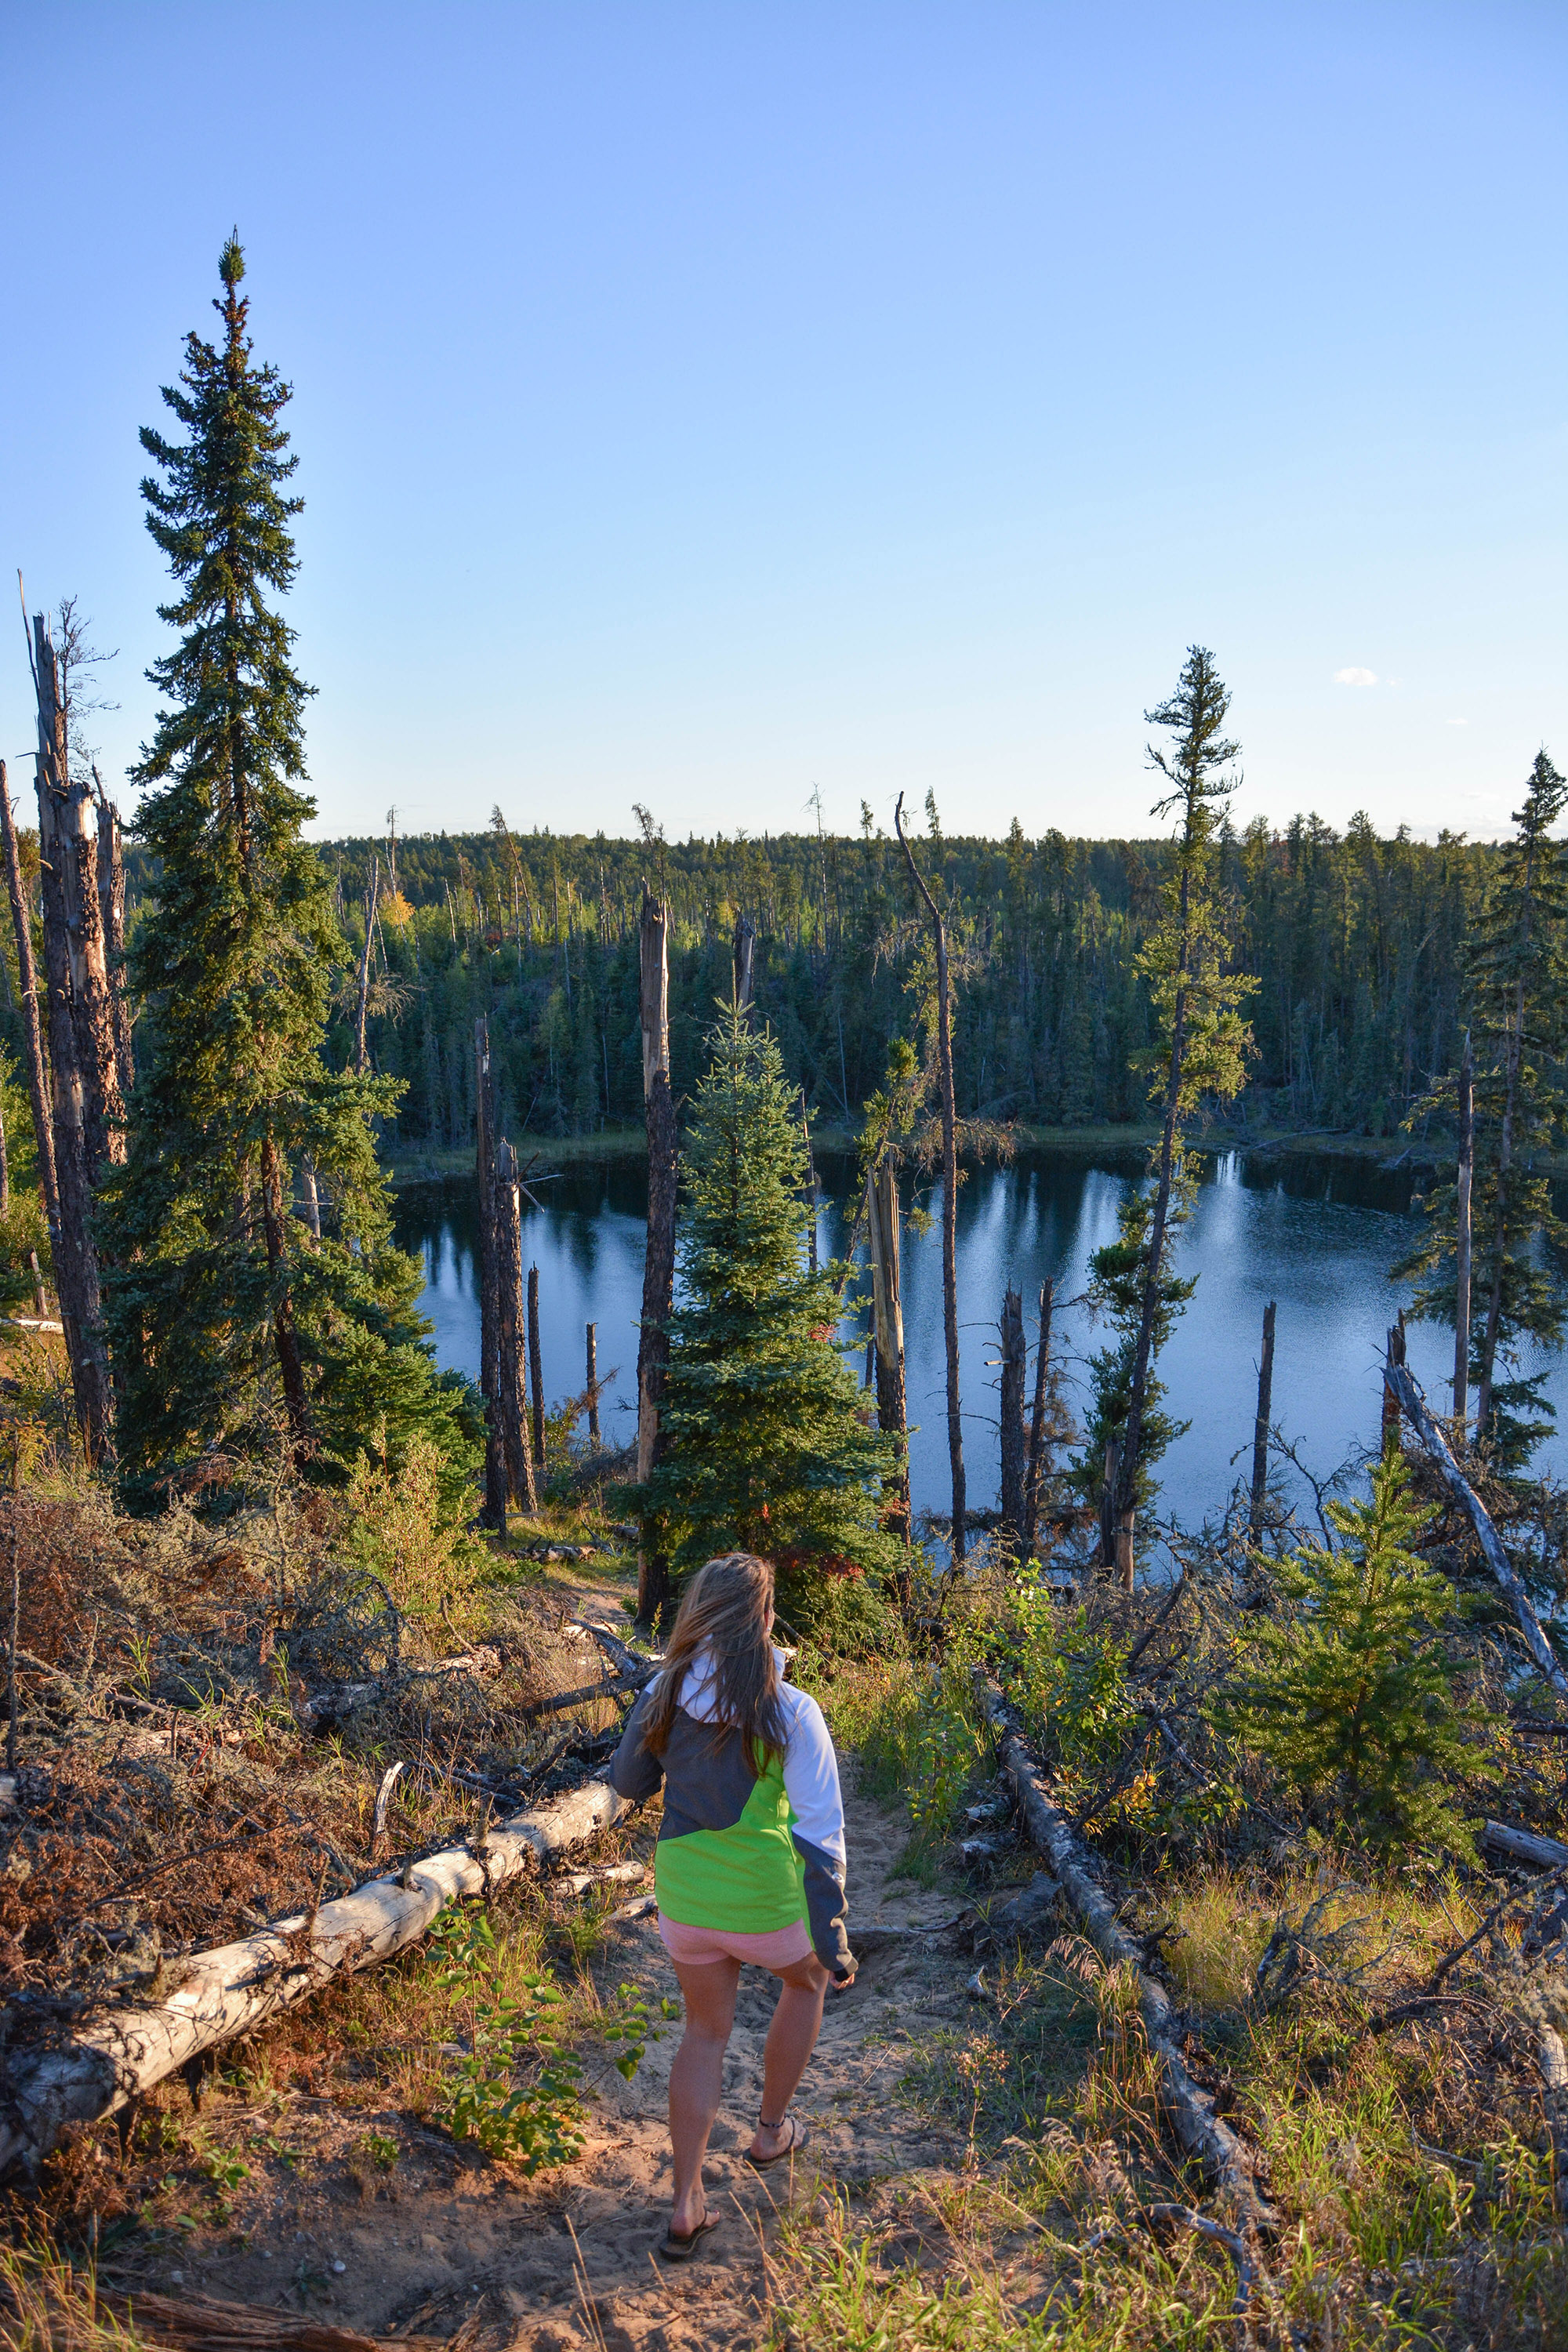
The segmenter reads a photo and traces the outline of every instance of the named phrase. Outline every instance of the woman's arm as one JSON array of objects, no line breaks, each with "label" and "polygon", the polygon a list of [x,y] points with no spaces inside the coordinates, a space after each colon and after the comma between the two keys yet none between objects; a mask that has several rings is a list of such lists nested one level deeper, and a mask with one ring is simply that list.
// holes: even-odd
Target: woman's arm
[{"label": "woman's arm", "polygon": [[642,1735],[654,1685],[649,1685],[640,1695],[628,1718],[609,1769],[609,1780],[619,1795],[640,1804],[658,1792],[664,1777],[662,1760],[647,1748]]},{"label": "woman's arm", "polygon": [[846,1921],[846,1846],[844,1812],[836,1754],[820,1706],[809,1696],[790,1690],[787,1696],[794,1701],[794,1719],[783,1765],[785,1789],[794,1818],[791,1833],[804,1867],[810,1933],[815,1952],[835,1979],[843,1981],[853,1975],[857,1965],[849,1948]]}]

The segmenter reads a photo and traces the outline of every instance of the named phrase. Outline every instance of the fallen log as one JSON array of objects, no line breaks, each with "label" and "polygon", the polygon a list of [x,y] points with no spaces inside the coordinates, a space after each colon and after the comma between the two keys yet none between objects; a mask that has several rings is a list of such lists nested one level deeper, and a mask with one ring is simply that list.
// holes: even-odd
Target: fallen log
[{"label": "fallen log", "polygon": [[93,2303],[136,2334],[135,2340],[150,2347],[184,2347],[184,2352],[444,2352],[450,2339],[444,2336],[382,2337],[282,2311],[201,2297],[177,2299],[156,2294],[123,2294],[98,2286]]},{"label": "fallen log", "polygon": [[1384,1382],[1398,1399],[1411,1427],[1448,1488],[1468,1516],[1489,1570],[1510,1602],[1535,1664],[1558,1696],[1568,1699],[1568,1676],[1559,1664],[1521,1581],[1507,1556],[1489,1513],[1463,1472],[1407,1367],[1390,1361],[1384,1368]]},{"label": "fallen log", "polygon": [[409,1864],[398,1877],[378,1877],[311,1912],[278,1920],[249,1938],[195,1954],[160,1972],[142,2002],[111,2010],[81,2024],[55,2045],[11,2050],[0,2107],[0,2174],[19,2161],[35,2165],[69,2126],[99,2122],[209,2051],[247,2034],[334,1978],[393,1958],[422,1938],[449,1901],[480,1895],[595,1835],[633,1810],[605,1780],[591,1780],[552,1801],[478,1832],[472,1842]]},{"label": "fallen log", "polygon": [[1554,1870],[1568,1863],[1568,1843],[1489,1820],[1484,1823],[1481,1842],[1490,1848],[1543,1870]]},{"label": "fallen log", "polygon": [[1087,1856],[1068,1821],[1046,1793],[1038,1770],[1008,1720],[1000,1693],[987,1682],[981,1686],[986,1712],[997,1734],[998,1760],[1014,1789],[1029,1833],[1048,1860],[1061,1890],[1079,1916],[1089,1938],[1109,1965],[1128,1967],[1135,1972],[1146,2034],[1157,2064],[1162,2095],[1181,2145],[1229,2199],[1238,2228],[1249,2236],[1275,2226],[1276,2215],[1258,2192],[1252,2152],[1215,2111],[1213,2098],[1192,2079],[1177,2045],[1173,2005],[1164,1990],[1145,1974],[1140,1950],[1121,1927],[1106,1895],[1090,1874]]}]

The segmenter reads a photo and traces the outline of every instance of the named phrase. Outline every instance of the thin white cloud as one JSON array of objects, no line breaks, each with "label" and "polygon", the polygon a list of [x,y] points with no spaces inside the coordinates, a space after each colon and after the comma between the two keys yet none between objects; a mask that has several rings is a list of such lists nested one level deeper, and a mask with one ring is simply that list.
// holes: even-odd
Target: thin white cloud
[{"label": "thin white cloud", "polygon": [[1445,719],[1445,724],[1451,727],[1464,727],[1468,725],[1468,719],[1461,717],[1452,717]]},{"label": "thin white cloud", "polygon": [[1371,687],[1378,684],[1376,675],[1368,668],[1358,667],[1349,667],[1338,670],[1334,675],[1334,683],[1355,687]]}]

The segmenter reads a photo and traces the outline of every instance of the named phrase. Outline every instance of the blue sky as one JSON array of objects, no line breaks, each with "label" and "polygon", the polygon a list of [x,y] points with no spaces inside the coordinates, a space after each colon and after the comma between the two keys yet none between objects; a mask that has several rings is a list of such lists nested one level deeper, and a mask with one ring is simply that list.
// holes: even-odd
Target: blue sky
[{"label": "blue sky", "polygon": [[[482,824],[498,800],[514,825],[626,832],[640,799],[675,833],[796,828],[814,786],[837,828],[934,786],[947,830],[1148,830],[1142,710],[1170,689],[1189,641],[1208,642],[1231,685],[1247,772],[1237,811],[1496,832],[1543,739],[1568,768],[1564,576],[1568,9],[1509,1],[1066,6],[981,1],[399,6],[282,0],[0,0],[0,91],[12,221],[0,287],[0,552],[38,603],[75,592],[118,656],[98,740],[116,777],[149,730],[162,575],[140,517],[138,425],[158,420],[186,329],[208,326],[220,240],[238,223],[258,346],[294,382],[303,571],[293,600],[321,832]],[[29,687],[18,618],[0,638],[0,749],[28,779]]]}]

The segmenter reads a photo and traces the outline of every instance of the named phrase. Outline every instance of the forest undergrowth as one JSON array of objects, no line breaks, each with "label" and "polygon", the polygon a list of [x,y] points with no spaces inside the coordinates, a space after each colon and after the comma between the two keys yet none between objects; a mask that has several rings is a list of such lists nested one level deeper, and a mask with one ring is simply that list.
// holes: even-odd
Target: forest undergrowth
[{"label": "forest undergrowth", "polygon": [[[1217,2345],[1558,2347],[1568,2343],[1568,2257],[1558,2207],[1563,2120],[1542,2082],[1542,2032],[1568,2024],[1568,1874],[1516,1864],[1486,1843],[1490,1816],[1549,1839],[1568,1831],[1563,1738],[1420,1475],[1391,1455],[1365,1503],[1332,1505],[1319,1545],[1282,1524],[1265,1546],[1222,1528],[1188,1545],[1173,1581],[1129,1595],[1087,1574],[1068,1597],[986,1546],[931,1587],[942,1631],[843,1654],[806,1643],[795,1671],[822,1699],[860,1792],[903,1822],[898,1874],[960,1925],[948,1963],[969,1997],[902,2045],[896,2103],[956,2152],[945,2165],[847,2180],[802,2175],[768,2240],[754,2342],[882,2348]],[[158,1987],[180,1958],[472,1833],[475,1822],[579,1780],[606,1753],[620,1719],[614,1695],[553,1716],[540,1705],[600,1675],[577,1595],[630,1610],[632,1569],[597,1488],[569,1464],[552,1509],[500,1547],[448,1519],[416,1459],[395,1475],[367,1462],[348,1499],[287,1490],[217,1519],[190,1505],[139,1520],[46,1460],[0,1504],[0,1561],[16,1570],[18,1779],[0,1820],[0,1924],[11,2044]],[[652,1975],[626,1960],[616,1915],[646,1879],[650,1824],[638,1820],[596,1843],[590,1873],[523,1881],[387,1967],[343,1979],[111,2125],[72,2134],[9,2199],[4,2345],[157,2345],[111,2301],[124,2268],[191,2242],[247,2244],[271,2197],[372,2204],[458,2172],[569,2182],[609,2084],[669,2029]],[[1232,2215],[1173,2140],[1141,2011],[1138,1970],[1106,1966],[1014,1811],[982,1693],[997,1689],[1142,1957],[1177,2005],[1186,2067],[1254,2156],[1272,2221],[1240,2311]],[[1291,1643],[1271,1655],[1268,1631],[1307,1622],[1339,1628],[1326,1685],[1352,1661],[1382,1695],[1353,1741],[1304,1754],[1289,1708]],[[1455,1571],[1416,1618],[1379,1615],[1377,1563],[1404,1593],[1441,1556]],[[1300,1583],[1318,1555],[1365,1570],[1347,1607]],[[306,2308],[323,2285],[306,2260],[296,2286]],[[390,1759],[405,1764],[374,1828]]]}]

